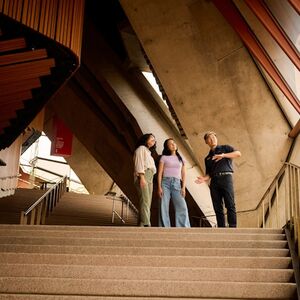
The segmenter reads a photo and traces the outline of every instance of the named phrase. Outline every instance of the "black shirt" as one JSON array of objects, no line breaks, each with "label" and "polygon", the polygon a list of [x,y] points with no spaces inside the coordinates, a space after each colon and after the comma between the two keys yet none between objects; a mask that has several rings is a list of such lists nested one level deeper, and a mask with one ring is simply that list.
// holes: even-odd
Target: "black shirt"
[{"label": "black shirt", "polygon": [[215,149],[211,150],[208,154],[205,159],[206,173],[207,174],[211,177],[213,177],[215,173],[226,172],[232,172],[233,174],[233,166],[232,159],[228,158],[223,158],[217,162],[214,160],[212,160],[212,157],[216,154],[229,153],[235,151],[236,151],[232,146],[228,145],[217,145]]}]

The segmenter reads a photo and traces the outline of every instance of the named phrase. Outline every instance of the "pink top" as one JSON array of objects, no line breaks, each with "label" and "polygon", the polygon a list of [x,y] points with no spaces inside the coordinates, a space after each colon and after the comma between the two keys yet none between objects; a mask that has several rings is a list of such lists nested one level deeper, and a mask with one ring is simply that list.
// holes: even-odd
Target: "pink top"
[{"label": "pink top", "polygon": [[172,155],[168,156],[162,155],[160,161],[161,164],[162,162],[164,167],[163,172],[163,177],[174,177],[180,179],[181,179],[181,175],[182,163],[178,158],[176,155]]}]

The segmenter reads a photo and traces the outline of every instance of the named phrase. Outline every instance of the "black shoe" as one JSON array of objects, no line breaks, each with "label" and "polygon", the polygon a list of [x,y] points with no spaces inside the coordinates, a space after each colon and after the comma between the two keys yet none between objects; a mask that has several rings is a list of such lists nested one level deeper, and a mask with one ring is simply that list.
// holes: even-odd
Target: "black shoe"
[{"label": "black shoe", "polygon": [[6,164],[1,158],[0,161],[0,166],[6,166]]}]

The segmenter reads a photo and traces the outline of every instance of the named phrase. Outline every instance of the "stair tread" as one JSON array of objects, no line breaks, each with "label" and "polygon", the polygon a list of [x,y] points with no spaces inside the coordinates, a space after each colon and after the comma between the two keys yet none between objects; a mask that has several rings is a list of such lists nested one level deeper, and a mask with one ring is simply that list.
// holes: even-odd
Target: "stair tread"
[{"label": "stair tread", "polygon": [[218,282],[204,281],[196,283],[193,281],[182,281],[168,280],[164,281],[156,280],[139,280],[89,279],[51,278],[4,277],[0,277],[0,292],[6,292],[14,293],[20,291],[27,293],[63,294],[110,296],[129,296],[133,295],[141,297],[151,296],[154,297],[208,297],[217,298],[221,297],[226,298],[255,298],[259,299],[264,298],[276,299],[292,297],[296,294],[296,283],[274,283]]},{"label": "stair tread", "polygon": [[[123,226],[119,227],[113,226],[75,226],[69,225],[71,226],[51,225],[27,225],[25,230],[40,230],[41,228],[44,230],[60,230],[67,231],[72,230],[81,231],[81,230],[85,231],[89,230],[94,231],[131,231],[144,232],[142,231],[151,232],[161,231],[172,232],[176,232],[176,231],[184,233],[185,232],[220,232],[249,232],[261,234],[269,233],[282,234],[284,230],[280,229],[272,229],[266,228],[268,229],[258,228],[213,228],[209,227],[195,228],[197,227],[189,228],[185,228],[173,227],[169,228],[159,227],[150,227],[146,228],[142,227],[131,227]],[[17,225],[12,225],[0,224],[0,229],[7,229],[12,228],[15,230],[24,230],[24,227]]]},{"label": "stair tread", "polygon": [[[31,264],[2,264],[0,270],[0,277],[40,277],[63,278],[107,279],[144,279],[167,280],[178,280],[178,278],[184,281],[202,281],[251,282],[293,282],[293,270],[285,269],[266,269],[226,268],[228,269],[220,268],[174,267],[168,267],[116,266],[106,266],[72,265],[64,266],[58,265],[36,264],[33,269]],[[227,276],[230,271],[230,277]]]},{"label": "stair tread", "polygon": [[226,259],[221,256],[203,256],[199,257],[189,256],[161,256],[149,255],[145,256],[127,255],[96,255],[74,254],[66,254],[22,253],[1,252],[0,263],[23,263],[27,261],[33,264],[58,264],[65,265],[69,264],[80,265],[97,265],[150,266],[167,266],[174,267],[178,266],[187,267],[192,267],[196,266],[201,267],[243,268],[260,268],[287,269],[291,267],[291,258],[287,257],[226,257]]},{"label": "stair tread", "polygon": [[[59,295],[61,296],[45,294],[41,295],[23,294],[1,294],[1,298],[4,300],[17,300],[21,299],[24,300],[24,296],[26,296],[26,299],[31,300],[86,300],[84,299],[93,300],[116,300],[121,298],[119,296],[113,297],[115,296],[96,296],[86,295],[82,296],[66,295]],[[145,300],[154,299],[150,297],[135,297],[137,296],[128,297],[122,296],[122,300]],[[224,298],[201,298],[201,300],[224,300]],[[170,298],[168,297],[155,297],[155,300],[170,300]],[[178,297],[175,299],[180,300],[190,300],[191,298]],[[242,300],[242,298],[226,298],[226,300]],[[247,300],[256,300],[254,299],[248,298]],[[280,300],[289,300],[287,299],[283,299],[283,298]]]},{"label": "stair tread", "polygon": [[[47,230],[47,237],[70,237],[74,238],[78,237],[93,238],[108,238],[137,239],[154,239],[161,238],[170,240],[173,239],[180,239],[181,241],[192,240],[194,241],[199,240],[220,240],[225,239],[228,241],[238,240],[267,241],[282,241],[286,240],[285,234],[263,234],[259,235],[246,233],[237,233],[233,235],[229,233],[211,232],[212,233],[204,232],[200,233],[196,231],[187,232],[183,235],[179,232],[146,232],[148,231],[141,232],[137,235],[133,232],[127,232],[123,230],[122,232],[108,232],[104,231],[100,232],[84,231],[78,232],[74,230],[74,231],[63,232],[58,230]],[[45,232],[42,228],[34,231],[25,229],[16,231],[7,229],[3,230],[2,231],[0,227],[0,236],[11,236],[13,233],[13,236],[32,236],[30,237],[39,236],[43,236]]]},{"label": "stair tread", "polygon": [[[31,244],[43,244],[48,245],[52,244],[71,245],[86,245],[95,246],[99,245],[112,246],[133,246],[137,247],[141,246],[148,247],[153,247],[157,246],[166,247],[182,247],[183,242],[181,240],[152,238],[140,240],[137,238],[132,239],[116,238],[113,237],[109,238],[87,238],[79,237],[75,238],[69,237],[41,237],[19,236],[7,236],[9,237],[0,236],[0,244],[7,243],[12,244],[16,243]],[[196,241],[190,240],[184,240],[184,246],[188,248],[192,248],[196,247],[201,248],[222,248],[226,247],[233,248],[250,248],[279,249],[287,249],[287,241],[268,241],[234,240],[230,241],[222,240],[200,240]]]},{"label": "stair tread", "polygon": [[289,249],[264,249],[242,248],[189,248],[179,247],[173,248],[156,246],[158,247],[133,247],[125,246],[121,247],[117,246],[105,246],[101,245],[97,246],[81,245],[50,245],[32,244],[26,245],[19,243],[21,244],[0,244],[0,252],[25,252],[29,253],[31,252],[56,253],[99,254],[112,254],[129,255],[134,254],[139,256],[142,255],[159,255],[163,256],[165,255],[174,256],[178,255],[191,256],[189,255],[198,256],[239,256],[244,257],[242,256],[280,257],[285,257],[289,256]]}]

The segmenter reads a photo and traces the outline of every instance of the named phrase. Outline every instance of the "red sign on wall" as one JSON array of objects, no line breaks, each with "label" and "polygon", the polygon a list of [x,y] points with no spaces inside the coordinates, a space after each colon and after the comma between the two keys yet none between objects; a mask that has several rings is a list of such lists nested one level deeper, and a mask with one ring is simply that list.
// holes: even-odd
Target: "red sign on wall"
[{"label": "red sign on wall", "polygon": [[73,135],[69,128],[65,125],[63,121],[57,117],[53,117],[53,139],[51,145],[51,155],[56,156],[70,156],[72,153],[72,143]]}]

